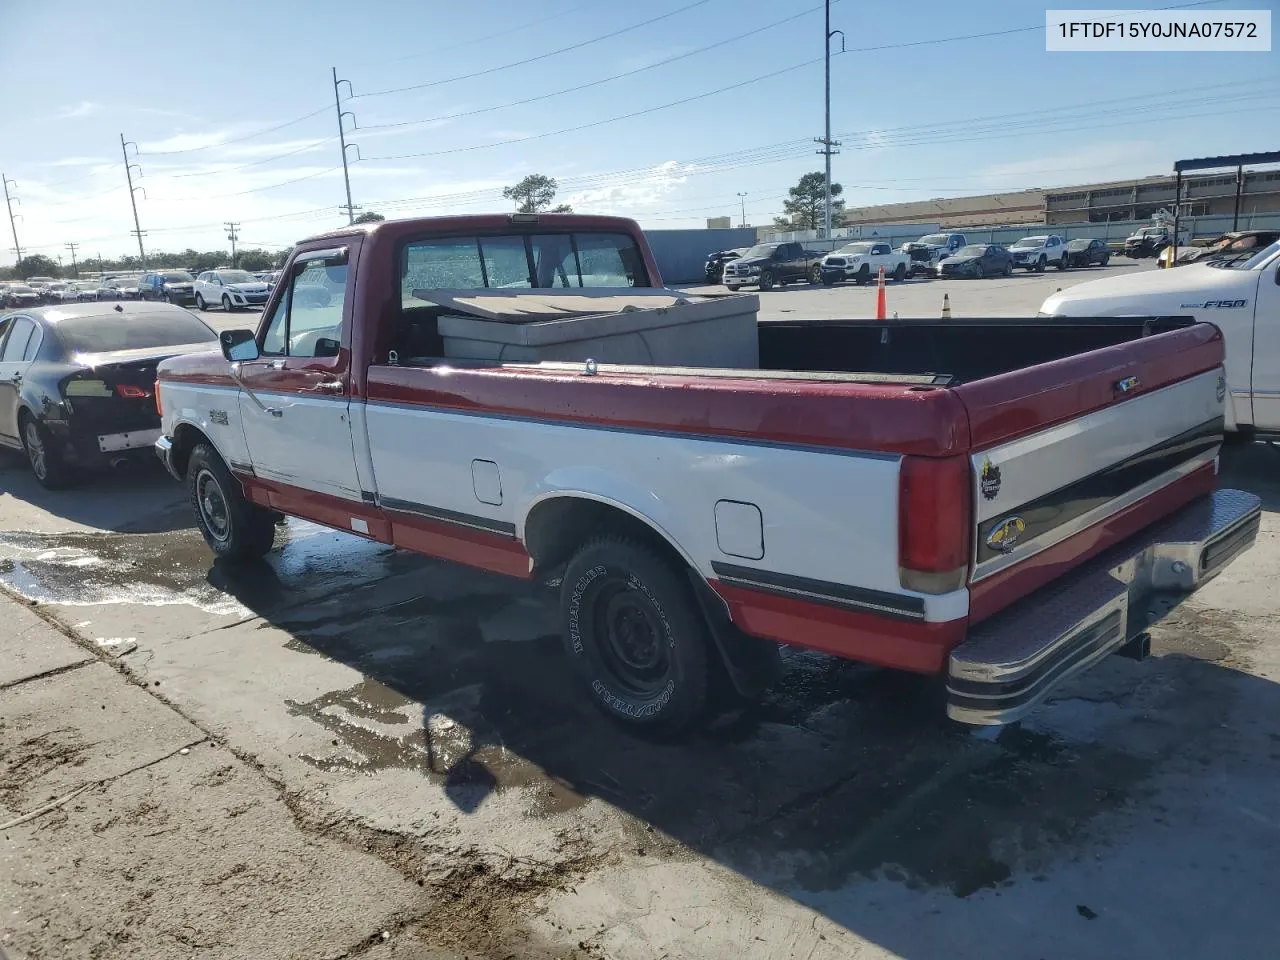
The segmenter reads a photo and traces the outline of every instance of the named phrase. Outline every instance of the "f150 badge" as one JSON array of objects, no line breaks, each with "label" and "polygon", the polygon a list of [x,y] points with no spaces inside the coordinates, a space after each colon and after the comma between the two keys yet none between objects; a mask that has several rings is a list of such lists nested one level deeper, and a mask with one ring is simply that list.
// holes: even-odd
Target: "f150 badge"
[{"label": "f150 badge", "polygon": [[1005,519],[998,523],[989,534],[986,539],[987,546],[1002,554],[1011,552],[1026,529],[1026,523],[1023,518],[1016,516]]},{"label": "f150 badge", "polygon": [[1237,309],[1245,307],[1248,303],[1248,299],[1236,299],[1232,300],[1212,300],[1195,303],[1182,303],[1179,305],[1180,309]]},{"label": "f150 badge", "polygon": [[998,495],[1001,485],[1001,471],[999,467],[993,464],[988,457],[984,463],[979,475],[980,487],[984,499],[992,500]]}]

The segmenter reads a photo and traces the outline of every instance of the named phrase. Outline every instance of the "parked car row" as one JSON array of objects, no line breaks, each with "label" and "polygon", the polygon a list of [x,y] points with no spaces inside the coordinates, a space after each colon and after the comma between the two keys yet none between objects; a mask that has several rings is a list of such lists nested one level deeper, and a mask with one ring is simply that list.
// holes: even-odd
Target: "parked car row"
[{"label": "parked car row", "polygon": [[1009,276],[1016,269],[1043,273],[1050,265],[1059,270],[1108,264],[1112,252],[1103,239],[1079,239],[1068,242],[1058,235],[1036,235],[1023,238],[1008,247],[1000,243],[970,244],[963,233],[929,234],[896,250],[886,241],[854,241],[826,254],[807,249],[798,242],[761,243],[750,248],[721,251],[709,255],[703,268],[708,283],[722,282],[731,291],[754,285],[764,292],[790,282],[803,281],[830,286],[840,282],[869,283],[876,280],[882,269],[886,278],[899,282],[914,276],[978,278],[995,275]]}]

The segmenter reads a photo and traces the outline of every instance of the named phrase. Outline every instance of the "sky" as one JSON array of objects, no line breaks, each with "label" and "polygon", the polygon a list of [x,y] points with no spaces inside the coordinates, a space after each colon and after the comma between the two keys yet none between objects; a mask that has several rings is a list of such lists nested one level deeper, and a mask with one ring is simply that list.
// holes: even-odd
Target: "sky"
[{"label": "sky", "polygon": [[[466,5],[429,0],[310,0],[306,5],[229,0],[188,15],[182,5],[152,0],[40,3],[0,0],[0,170],[9,181],[23,251],[67,258],[73,241],[81,258],[137,253],[120,137],[127,142],[147,249],[227,249],[225,221],[239,222],[239,245],[279,248],[346,222],[332,67],[337,67],[349,141],[351,194],[356,206],[392,217],[508,210],[501,188],[535,171],[558,179],[561,201],[581,212],[627,215],[652,228],[702,227],[709,216],[769,224],[800,175],[823,168],[814,139],[823,135],[822,0],[593,0],[471,0]],[[1178,158],[1280,149],[1280,53],[1046,53],[1043,10],[1068,6],[1016,0],[831,0],[832,29],[845,31],[832,41],[832,133],[843,143],[832,167],[849,207],[1168,173]],[[1206,9],[1276,9],[1276,0],[1222,0]],[[13,263],[12,236],[0,237],[0,264]]]}]

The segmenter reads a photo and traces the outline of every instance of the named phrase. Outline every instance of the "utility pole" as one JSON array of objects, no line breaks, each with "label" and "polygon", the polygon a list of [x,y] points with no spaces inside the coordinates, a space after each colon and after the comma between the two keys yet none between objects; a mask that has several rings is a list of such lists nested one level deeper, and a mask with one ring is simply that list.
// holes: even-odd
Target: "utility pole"
[{"label": "utility pole", "polygon": [[357,125],[355,115],[351,112],[342,110],[339,92],[340,84],[347,83],[350,98],[354,96],[352,85],[349,80],[338,80],[335,66],[332,71],[335,100],[339,130],[346,199],[346,205],[339,208],[348,213],[349,223],[354,224],[357,207],[353,205],[349,175],[348,158],[348,146],[355,146],[357,150],[357,158],[361,159],[358,144],[348,144],[345,135],[344,117],[351,117],[354,130]]},{"label": "utility pole", "polygon": [[127,181],[129,188],[132,211],[135,224],[135,230],[131,232],[137,237],[142,269],[147,269],[146,256],[143,243],[143,237],[145,232],[141,230],[136,204],[136,191],[143,188],[134,186],[132,180],[132,169],[136,167],[141,177],[141,168],[135,164],[130,164],[127,152],[127,146],[133,145],[137,156],[137,144],[133,142],[126,142],[122,133],[120,137],[122,149],[122,154],[125,164]]},{"label": "utility pole", "polygon": [[79,244],[73,242],[69,242],[63,245],[70,251],[74,276],[78,279],[78,265],[76,259],[76,251],[79,245]]},{"label": "utility pole", "polygon": [[842,30],[831,30],[830,6],[832,0],[826,0],[825,7],[824,46],[825,68],[825,120],[824,137],[815,141],[822,145],[823,149],[817,152],[825,156],[823,239],[829,239],[832,227],[831,158],[840,144],[831,138],[831,41],[837,33],[841,38],[843,54],[845,45],[845,38]]},{"label": "utility pole", "polygon": [[741,205],[741,217],[740,226],[744,228],[747,227],[745,213],[745,198],[748,194],[744,192],[740,192],[736,194],[739,197]]},{"label": "utility pole", "polygon": [[233,268],[237,266],[236,242],[238,238],[237,230],[240,224],[233,222],[224,222],[227,229],[227,236],[231,244],[231,264]]},{"label": "utility pole", "polygon": [[12,198],[9,192],[10,185],[17,186],[16,182],[6,178],[0,172],[0,181],[3,181],[3,186],[8,214],[10,221],[14,243],[14,251],[16,255],[15,267],[20,265],[23,258],[16,230],[16,218],[12,209],[13,201],[17,198]]}]

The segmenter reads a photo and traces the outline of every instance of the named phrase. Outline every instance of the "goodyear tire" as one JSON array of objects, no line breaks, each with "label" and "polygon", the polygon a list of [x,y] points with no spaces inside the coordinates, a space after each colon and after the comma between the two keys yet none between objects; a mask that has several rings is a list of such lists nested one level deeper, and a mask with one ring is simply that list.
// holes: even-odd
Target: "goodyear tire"
[{"label": "goodyear tire", "polygon": [[272,548],[275,534],[275,517],[272,512],[246,499],[239,482],[231,473],[216,450],[202,442],[194,447],[188,461],[186,479],[189,499],[195,513],[197,526],[210,548],[218,558],[234,561],[258,560]]},{"label": "goodyear tire", "polygon": [[562,579],[561,596],[565,648],[570,661],[595,704],[612,719],[634,733],[667,737],[688,728],[702,716],[707,706],[709,675],[709,632],[684,573],[648,547],[624,537],[605,536],[586,543],[569,562]]}]

